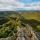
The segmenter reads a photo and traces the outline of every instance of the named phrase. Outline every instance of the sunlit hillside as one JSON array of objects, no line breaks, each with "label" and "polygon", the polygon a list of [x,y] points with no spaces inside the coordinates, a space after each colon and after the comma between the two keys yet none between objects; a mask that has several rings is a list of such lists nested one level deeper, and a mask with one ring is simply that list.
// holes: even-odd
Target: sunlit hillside
[{"label": "sunlit hillside", "polygon": [[[0,12],[0,38],[7,38],[7,37],[10,37],[13,36],[13,38],[17,39],[18,38],[18,36],[21,37],[22,35],[24,35],[23,37],[26,39],[27,38],[29,40],[30,38],[33,38],[32,40],[36,39],[36,40],[39,39],[40,40],[40,12],[13,12],[13,11],[12,12],[10,11],[9,12]],[[19,34],[21,34],[19,35]],[[25,37],[27,37],[25,38]],[[25,35],[24,34],[25,34]],[[32,35],[31,34],[32,34]],[[21,35],[21,36],[20,35]],[[25,35],[26,35],[26,36]],[[31,35],[31,36],[30,36]],[[24,36],[25,36],[25,37]]]},{"label": "sunlit hillside", "polygon": [[27,19],[33,19],[40,20],[40,12],[26,12],[22,13],[23,14],[21,15]]}]

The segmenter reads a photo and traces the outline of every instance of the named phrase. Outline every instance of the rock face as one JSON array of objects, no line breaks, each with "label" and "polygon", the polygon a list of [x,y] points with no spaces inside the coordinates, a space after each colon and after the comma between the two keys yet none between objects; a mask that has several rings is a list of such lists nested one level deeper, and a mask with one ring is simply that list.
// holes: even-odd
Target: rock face
[{"label": "rock face", "polygon": [[38,40],[35,34],[32,29],[32,28],[27,25],[28,27],[27,28],[25,27],[19,28],[17,33],[16,37],[12,36],[12,37],[5,38],[1,38],[0,40]]},{"label": "rock face", "polygon": [[0,40],[14,40],[13,35],[12,37],[4,38],[0,38]]},{"label": "rock face", "polygon": [[27,28],[20,28],[20,30],[18,30],[17,39],[15,40],[38,40],[35,34],[32,30],[31,28],[25,29]]}]

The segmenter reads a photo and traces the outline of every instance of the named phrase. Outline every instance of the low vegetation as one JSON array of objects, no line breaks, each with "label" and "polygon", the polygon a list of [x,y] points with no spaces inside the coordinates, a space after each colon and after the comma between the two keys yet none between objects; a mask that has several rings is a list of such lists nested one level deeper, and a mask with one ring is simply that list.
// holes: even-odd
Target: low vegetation
[{"label": "low vegetation", "polygon": [[[6,16],[6,17],[0,17],[0,38],[5,38],[10,36],[16,35],[17,32],[18,31],[18,28],[21,28],[21,27],[26,27],[27,24],[34,28],[33,29],[36,29],[36,31],[40,31],[40,21],[35,19],[27,19],[28,16],[24,17],[25,16],[24,14],[23,15],[22,14],[21,15],[19,14],[16,15],[16,14],[15,15],[12,14],[12,15],[9,16]],[[26,15],[27,15],[27,14]]]}]

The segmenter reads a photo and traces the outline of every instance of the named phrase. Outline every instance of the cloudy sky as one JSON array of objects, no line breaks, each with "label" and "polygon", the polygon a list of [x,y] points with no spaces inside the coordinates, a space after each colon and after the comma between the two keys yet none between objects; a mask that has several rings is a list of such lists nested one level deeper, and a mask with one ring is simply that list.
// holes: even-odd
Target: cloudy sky
[{"label": "cloudy sky", "polygon": [[11,11],[22,10],[40,10],[40,0],[0,0],[0,11],[6,11],[4,10],[8,11],[7,10]]}]

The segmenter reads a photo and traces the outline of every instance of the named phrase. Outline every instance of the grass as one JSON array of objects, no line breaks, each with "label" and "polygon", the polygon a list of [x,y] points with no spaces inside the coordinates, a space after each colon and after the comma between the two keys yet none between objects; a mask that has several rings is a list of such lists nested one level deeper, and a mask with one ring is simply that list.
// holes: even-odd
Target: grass
[{"label": "grass", "polygon": [[40,13],[25,13],[21,15],[23,16],[23,17],[27,19],[35,19],[40,21]]},{"label": "grass", "polygon": [[[0,35],[0,37],[7,37],[11,35],[9,32],[10,32],[9,29],[11,30],[11,33],[13,32],[16,33],[18,28],[19,29],[20,27],[26,27],[27,24],[30,25],[29,27],[31,26],[32,27],[36,29],[39,31],[40,30],[40,12],[37,12],[35,13],[35,12],[33,12],[31,13],[29,12],[29,13],[23,13],[19,15],[19,14],[16,13],[13,14],[13,11],[12,14],[10,13],[9,14],[11,14],[11,15],[6,16],[7,18],[5,19],[5,17],[4,18],[2,18],[2,20],[1,20],[1,16],[0,19],[1,21],[3,21],[3,22],[1,22],[2,23],[2,25],[0,25],[1,28],[0,28],[1,29],[0,33],[1,33]],[[5,22],[5,20],[9,20]],[[7,34],[5,32],[7,31]],[[3,36],[4,34],[5,36]],[[4,21],[3,20],[4,19]],[[2,30],[4,30],[2,31]],[[2,29],[1,29],[2,28]],[[9,28],[9,29],[8,28]],[[3,33],[3,34],[2,33]],[[5,34],[4,33],[5,33]],[[9,33],[9,34],[8,33]],[[9,35],[10,34],[10,35]]]}]

